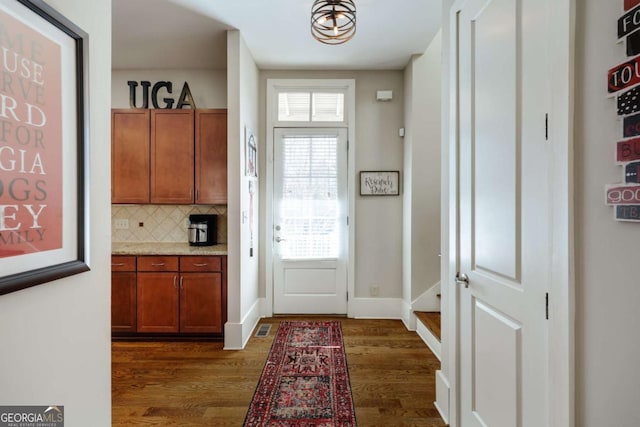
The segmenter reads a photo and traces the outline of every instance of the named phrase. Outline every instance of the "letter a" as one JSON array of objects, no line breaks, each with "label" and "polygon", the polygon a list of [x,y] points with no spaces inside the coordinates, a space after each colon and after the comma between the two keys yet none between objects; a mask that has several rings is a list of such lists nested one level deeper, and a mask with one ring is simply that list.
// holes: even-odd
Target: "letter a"
[{"label": "letter a", "polygon": [[182,109],[184,105],[190,105],[192,109],[196,109],[195,101],[194,101],[189,87],[187,82],[185,82],[182,89],[178,102],[175,109]]}]

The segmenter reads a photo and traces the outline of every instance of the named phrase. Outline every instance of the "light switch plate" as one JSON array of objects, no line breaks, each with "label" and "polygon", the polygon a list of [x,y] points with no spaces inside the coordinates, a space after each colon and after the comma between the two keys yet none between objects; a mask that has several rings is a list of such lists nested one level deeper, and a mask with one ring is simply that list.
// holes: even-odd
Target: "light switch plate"
[{"label": "light switch plate", "polygon": [[114,222],[115,229],[128,229],[129,227],[129,220],[127,219],[115,219]]}]

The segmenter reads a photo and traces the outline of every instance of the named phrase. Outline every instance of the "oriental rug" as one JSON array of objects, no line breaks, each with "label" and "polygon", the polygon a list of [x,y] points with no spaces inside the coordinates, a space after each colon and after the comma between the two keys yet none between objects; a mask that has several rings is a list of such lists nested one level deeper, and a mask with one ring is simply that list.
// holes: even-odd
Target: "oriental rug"
[{"label": "oriental rug", "polygon": [[356,423],[340,321],[282,321],[279,326],[264,368],[244,422],[244,427],[355,427]]}]

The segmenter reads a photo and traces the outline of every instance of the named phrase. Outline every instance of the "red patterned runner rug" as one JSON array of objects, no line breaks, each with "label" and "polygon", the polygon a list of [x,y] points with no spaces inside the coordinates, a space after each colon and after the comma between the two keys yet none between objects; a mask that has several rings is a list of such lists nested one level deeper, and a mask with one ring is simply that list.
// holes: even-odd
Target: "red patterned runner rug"
[{"label": "red patterned runner rug", "polygon": [[284,321],[280,324],[244,423],[244,427],[355,427],[356,424],[340,321]]}]

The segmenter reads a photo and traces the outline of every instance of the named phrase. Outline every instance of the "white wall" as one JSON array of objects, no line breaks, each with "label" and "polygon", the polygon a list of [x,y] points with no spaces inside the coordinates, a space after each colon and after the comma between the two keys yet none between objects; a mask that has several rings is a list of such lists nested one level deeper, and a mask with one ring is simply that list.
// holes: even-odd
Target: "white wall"
[{"label": "white wall", "polygon": [[616,119],[615,99],[607,97],[606,84],[608,69],[627,60],[623,44],[616,44],[615,35],[616,21],[622,14],[622,1],[585,0],[577,3],[576,29],[576,48],[575,173],[576,193],[575,197],[576,265],[576,427],[616,426],[640,426],[639,398],[640,371],[638,367],[640,314],[640,285],[638,261],[638,243],[640,239],[640,224],[617,222],[613,220],[612,208],[604,205],[604,185],[622,181],[622,168],[613,164],[615,144],[622,136],[622,122]]},{"label": "white wall", "polygon": [[110,305],[110,144],[111,7],[111,0],[49,0],[49,4],[90,34],[89,42],[90,168],[90,186],[88,203],[92,214],[89,219],[90,229],[90,242],[88,247],[91,271],[64,279],[5,295],[0,296],[0,342],[2,364],[0,363],[0,400],[1,404],[65,405],[66,427],[111,426]]},{"label": "white wall", "polygon": [[[403,277],[405,302],[410,303],[440,282],[440,197],[441,93],[441,33],[438,32],[423,55],[414,55],[405,70],[405,118],[406,132],[404,140],[404,159],[405,177],[403,237],[404,243],[404,260],[405,265]],[[437,307],[439,302],[435,296]]]},{"label": "white wall", "polygon": [[228,321],[225,327],[225,349],[243,348],[260,316],[258,275],[259,267],[260,230],[258,221],[259,203],[259,193],[255,194],[254,207],[254,250],[252,258],[249,251],[249,179],[244,176],[244,141],[246,128],[252,129],[257,137],[258,119],[258,68],[239,31],[235,30],[228,32],[228,179]]},{"label": "white wall", "polygon": [[[156,82],[163,81],[172,82],[172,94],[168,94],[165,88],[158,91],[159,105],[163,106],[162,98],[168,97],[174,99],[177,104],[183,85],[187,82],[197,108],[227,108],[227,71],[210,69],[173,69],[159,70],[155,69],[143,70],[136,69],[126,70],[112,70],[112,108],[130,108],[130,90],[127,82],[131,80],[138,82],[136,101],[139,108],[142,104],[142,89],[139,81],[149,81],[152,87]],[[148,107],[153,108],[150,98]],[[151,96],[151,87],[148,94]]]},{"label": "white wall", "polygon": [[[398,134],[399,127],[403,127],[403,102],[404,80],[402,71],[260,71],[260,149],[264,154],[266,135],[265,125],[266,79],[356,79],[356,97],[356,175],[348,179],[357,179],[360,170],[399,170],[402,177],[403,157],[403,143]],[[379,286],[379,298],[402,298],[402,198],[393,196],[387,197],[356,197],[355,233],[356,237],[355,258],[355,297],[369,297],[372,284]],[[376,102],[376,90],[393,90],[393,100],[388,102]],[[265,156],[260,156],[260,170],[266,170]],[[265,282],[261,279],[261,296],[265,294]],[[264,208],[260,215],[261,222],[265,220]],[[261,182],[261,192],[265,192],[264,182]]]}]

